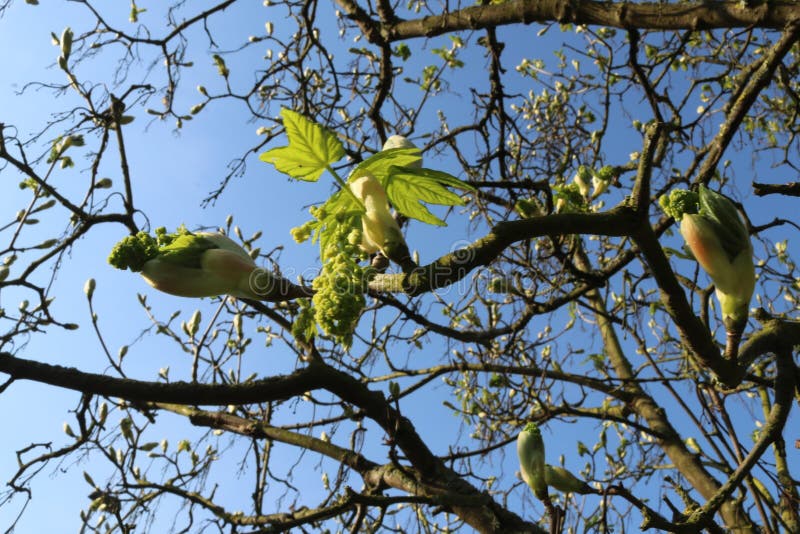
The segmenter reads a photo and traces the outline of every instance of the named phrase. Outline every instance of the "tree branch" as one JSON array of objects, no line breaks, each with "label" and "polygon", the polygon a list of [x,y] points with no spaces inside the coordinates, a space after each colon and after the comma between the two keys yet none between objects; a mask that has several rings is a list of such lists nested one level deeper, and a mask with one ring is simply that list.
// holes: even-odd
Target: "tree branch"
[{"label": "tree branch", "polygon": [[631,209],[623,205],[607,212],[599,213],[582,213],[556,214],[519,220],[501,222],[496,225],[489,234],[466,247],[445,255],[430,264],[404,274],[385,274],[376,276],[369,284],[370,290],[386,292],[404,292],[411,295],[417,295],[450,285],[465,277],[469,272],[478,267],[488,265],[498,257],[502,251],[513,243],[543,236],[578,234],[617,236],[626,236],[631,234],[638,225],[639,219]]},{"label": "tree branch", "polygon": [[549,23],[553,22],[603,26],[624,29],[672,30],[757,27],[777,29],[783,28],[787,23],[800,18],[800,5],[794,3],[764,2],[755,7],[739,1],[680,3],[650,2],[646,3],[604,2],[589,0],[512,0],[504,3],[470,7],[447,13],[382,25],[381,31],[382,39],[397,41],[420,37],[429,37],[462,30],[474,30],[513,24]]},{"label": "tree branch", "polygon": [[730,496],[748,474],[770,444],[780,438],[790,410],[795,386],[795,368],[792,358],[792,345],[783,341],[776,354],[777,372],[775,379],[775,400],[759,439],[746,457],[729,478],[706,504],[692,514],[686,523],[687,527],[703,525]]}]

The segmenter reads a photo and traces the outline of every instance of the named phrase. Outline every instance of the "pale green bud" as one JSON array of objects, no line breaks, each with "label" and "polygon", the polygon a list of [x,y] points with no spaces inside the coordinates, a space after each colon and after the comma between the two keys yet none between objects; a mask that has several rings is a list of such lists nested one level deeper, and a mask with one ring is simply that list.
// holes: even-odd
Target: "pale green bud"
[{"label": "pale green bud", "polygon": [[581,165],[575,175],[573,179],[574,182],[577,186],[580,193],[584,198],[588,198],[590,191],[590,185],[591,171],[585,166]]},{"label": "pale green bud", "polygon": [[94,278],[91,278],[86,281],[84,288],[84,292],[86,295],[88,300],[91,300],[96,287],[96,282]]},{"label": "pale green bud", "polygon": [[558,466],[545,465],[545,480],[547,485],[566,493],[570,492],[582,494],[592,493],[593,491],[586,483],[578,478],[565,468]]},{"label": "pale green bud", "polygon": [[522,432],[518,435],[517,442],[517,449],[521,473],[523,479],[533,491],[536,497],[542,500],[548,499],[547,490],[547,486],[545,476],[545,451],[541,433],[537,425],[533,423],[528,423]]},{"label": "pale green bud", "polygon": [[68,423],[64,422],[63,427],[64,433],[70,437],[76,437],[76,436],[70,425]]},{"label": "pale green bud", "polygon": [[66,27],[63,31],[60,39],[61,51],[62,55],[65,59],[68,59],[71,53],[73,41],[73,33],[70,27]]},{"label": "pale green bud", "polygon": [[366,252],[371,254],[380,251],[389,258],[398,262],[403,259],[401,255],[409,256],[408,249],[399,226],[390,212],[385,191],[379,181],[371,175],[366,174],[350,182],[350,189],[359,200],[364,204],[366,211],[362,217],[362,232],[363,236],[361,246]]},{"label": "pale green bud", "polygon": [[[387,139],[382,148],[383,151],[392,149],[403,148],[417,148],[416,145],[403,136],[399,135],[393,135]],[[412,168],[422,168],[422,158],[408,166]]]}]

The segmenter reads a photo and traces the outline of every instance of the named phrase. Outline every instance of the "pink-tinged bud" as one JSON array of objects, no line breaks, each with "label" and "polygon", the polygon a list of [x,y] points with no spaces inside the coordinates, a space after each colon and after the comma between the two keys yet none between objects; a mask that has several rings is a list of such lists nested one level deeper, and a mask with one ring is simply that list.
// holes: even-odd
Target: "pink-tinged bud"
[{"label": "pink-tinged bud", "polygon": [[249,253],[225,235],[217,233],[192,233],[182,228],[173,234],[168,234],[164,228],[156,229],[156,239],[143,231],[124,238],[113,247],[108,259],[109,264],[119,269],[139,272],[150,285],[160,291],[174,295],[194,298],[227,295],[242,298],[265,300],[288,300],[293,298],[310,296],[309,291],[257,266]]},{"label": "pink-tinged bud", "polygon": [[755,276],[752,245],[746,227],[734,205],[723,196],[701,187],[700,193],[701,203],[700,213],[694,214],[685,213],[681,219],[680,231],[695,258],[713,281],[725,324],[727,329],[741,332],[747,319],[750,301],[755,287]]},{"label": "pink-tinged bud", "polygon": [[217,248],[209,248],[186,254],[182,261],[176,261],[168,257],[156,257],[144,263],[141,274],[150,285],[156,289],[173,295],[197,298],[227,294],[244,298],[259,298],[249,290],[249,279],[252,272],[258,267],[244,250],[224,235],[219,234],[197,233],[196,237],[205,239]]}]

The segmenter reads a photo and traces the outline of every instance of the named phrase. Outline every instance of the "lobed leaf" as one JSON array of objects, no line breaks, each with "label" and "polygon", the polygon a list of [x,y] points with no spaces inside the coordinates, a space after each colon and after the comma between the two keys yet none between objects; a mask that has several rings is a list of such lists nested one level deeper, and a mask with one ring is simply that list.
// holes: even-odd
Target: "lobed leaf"
[{"label": "lobed leaf", "polygon": [[390,169],[386,184],[387,196],[394,207],[405,216],[433,225],[444,226],[444,222],[429,211],[421,202],[450,206],[463,205],[465,200],[445,187],[452,187],[468,191],[475,190],[470,185],[444,172],[427,169],[417,169],[405,167],[394,166]]},{"label": "lobed leaf", "polygon": [[341,159],[345,154],[344,147],[333,132],[298,113],[285,108],[281,112],[289,145],[268,150],[259,156],[262,161],[273,164],[278,171],[288,175],[293,178],[308,181],[317,181],[326,168],[331,164]]}]

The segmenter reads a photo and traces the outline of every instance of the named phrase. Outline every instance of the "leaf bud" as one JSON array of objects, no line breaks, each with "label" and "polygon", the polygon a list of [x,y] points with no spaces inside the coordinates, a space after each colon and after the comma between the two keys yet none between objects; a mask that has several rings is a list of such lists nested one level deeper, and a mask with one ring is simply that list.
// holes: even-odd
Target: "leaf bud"
[{"label": "leaf bud", "polygon": [[69,57],[71,53],[72,46],[73,40],[73,33],[70,27],[66,27],[63,31],[60,39],[61,51],[62,57],[64,57],[66,61]]},{"label": "leaf bud", "polygon": [[91,300],[96,287],[96,282],[94,278],[89,278],[86,282],[84,286],[84,292],[86,295],[88,300]]}]

